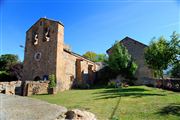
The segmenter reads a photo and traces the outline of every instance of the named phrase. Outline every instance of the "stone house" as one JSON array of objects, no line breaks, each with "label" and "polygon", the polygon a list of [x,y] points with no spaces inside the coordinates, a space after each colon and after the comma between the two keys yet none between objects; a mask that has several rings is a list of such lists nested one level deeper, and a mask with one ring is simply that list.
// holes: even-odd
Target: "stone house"
[{"label": "stone house", "polygon": [[[135,85],[138,85],[151,84],[151,80],[153,76],[152,71],[152,70],[148,68],[147,64],[145,63],[144,52],[145,48],[148,47],[148,46],[144,44],[129,37],[126,37],[119,42],[124,45],[127,49],[129,53],[135,61],[137,63],[138,67],[137,72],[136,70],[135,77],[138,79],[135,81]],[[108,52],[106,53],[111,54],[111,48],[106,51]]]},{"label": "stone house", "polygon": [[64,26],[61,22],[44,18],[40,18],[34,25],[27,30],[26,35],[26,39],[24,56],[23,77],[23,81],[47,80],[49,75],[54,74],[55,74],[56,78],[57,87],[59,91],[69,89],[74,85],[78,83],[85,83],[92,84],[95,79],[96,75],[96,71],[100,70],[99,69],[99,65],[98,64],[87,59],[78,54],[71,51],[64,43]]}]

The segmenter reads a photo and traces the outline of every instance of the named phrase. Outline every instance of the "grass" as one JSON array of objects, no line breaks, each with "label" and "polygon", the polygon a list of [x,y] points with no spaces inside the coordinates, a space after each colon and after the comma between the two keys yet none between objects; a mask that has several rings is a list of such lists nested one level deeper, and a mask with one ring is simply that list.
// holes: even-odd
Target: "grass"
[{"label": "grass", "polygon": [[56,95],[35,95],[31,97],[35,98],[40,99],[45,101],[63,106],[64,106],[70,109],[77,108],[82,110],[86,110],[92,112],[101,120],[111,119],[116,120],[171,120],[180,120],[180,93],[163,90],[155,88],[152,88],[144,86],[133,86],[131,87],[119,89],[115,88],[104,89],[106,88],[99,89],[81,90],[72,90],[61,92]]}]

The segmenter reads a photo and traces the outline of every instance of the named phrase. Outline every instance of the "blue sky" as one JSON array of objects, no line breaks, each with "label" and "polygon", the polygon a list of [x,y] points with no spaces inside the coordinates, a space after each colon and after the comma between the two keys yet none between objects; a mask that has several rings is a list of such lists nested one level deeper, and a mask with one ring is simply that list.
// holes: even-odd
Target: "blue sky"
[{"label": "blue sky", "polygon": [[169,39],[169,37],[174,30],[180,33],[180,0],[86,0],[58,0],[60,1],[52,0],[47,1],[43,0],[0,0],[0,13],[1,17],[0,28],[0,54],[4,54],[8,53],[17,54],[23,61],[24,53],[23,48],[20,48],[19,45],[25,45],[25,34],[26,30],[40,18],[45,16],[52,19],[61,21],[65,26],[65,43],[71,46],[72,50],[77,53],[82,54],[88,51],[93,51],[97,53],[104,53],[116,40],[120,40],[127,36],[135,39],[145,44],[149,44],[150,40],[154,37],[158,37],[162,35]]}]

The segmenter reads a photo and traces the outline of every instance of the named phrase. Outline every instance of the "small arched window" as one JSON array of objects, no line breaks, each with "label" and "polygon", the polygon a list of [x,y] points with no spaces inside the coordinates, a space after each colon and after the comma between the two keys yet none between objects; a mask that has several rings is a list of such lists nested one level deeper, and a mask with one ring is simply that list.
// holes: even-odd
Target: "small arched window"
[{"label": "small arched window", "polygon": [[44,41],[49,42],[50,40],[50,28],[48,27],[44,29]]}]

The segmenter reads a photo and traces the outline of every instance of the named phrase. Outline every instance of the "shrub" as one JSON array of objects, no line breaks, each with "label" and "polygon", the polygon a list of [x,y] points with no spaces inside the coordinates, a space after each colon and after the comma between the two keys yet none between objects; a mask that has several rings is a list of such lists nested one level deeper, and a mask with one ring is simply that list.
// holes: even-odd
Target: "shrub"
[{"label": "shrub", "polygon": [[54,74],[50,74],[52,75],[49,75],[49,80],[50,80],[49,84],[49,88],[57,87],[56,86],[56,78]]}]

